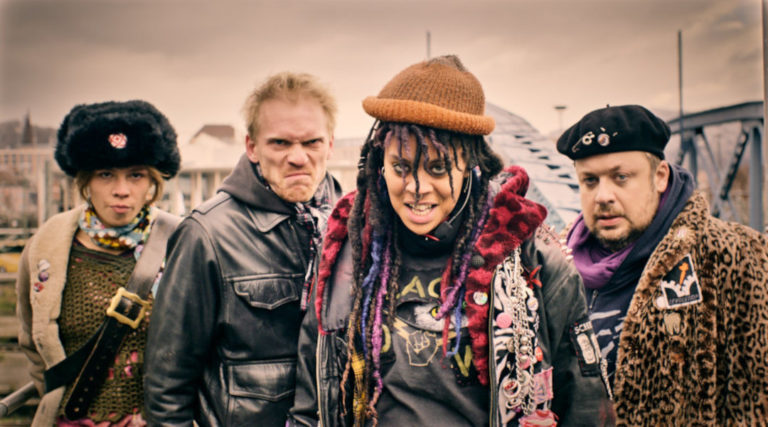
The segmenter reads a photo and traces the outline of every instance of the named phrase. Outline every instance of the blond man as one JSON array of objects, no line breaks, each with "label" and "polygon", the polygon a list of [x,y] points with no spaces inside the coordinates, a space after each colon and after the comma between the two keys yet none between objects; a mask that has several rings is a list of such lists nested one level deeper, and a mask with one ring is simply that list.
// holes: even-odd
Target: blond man
[{"label": "blond man", "polygon": [[244,155],[213,198],[200,205],[185,219],[169,242],[167,268],[153,312],[147,353],[146,408],[151,425],[192,425],[193,420],[200,426],[239,425],[282,425],[293,400],[298,331],[305,311],[307,296],[315,276],[321,234],[331,208],[340,193],[339,185],[325,170],[332,150],[336,108],[333,97],[309,74],[280,73],[269,78],[249,96],[244,108],[248,130]]}]

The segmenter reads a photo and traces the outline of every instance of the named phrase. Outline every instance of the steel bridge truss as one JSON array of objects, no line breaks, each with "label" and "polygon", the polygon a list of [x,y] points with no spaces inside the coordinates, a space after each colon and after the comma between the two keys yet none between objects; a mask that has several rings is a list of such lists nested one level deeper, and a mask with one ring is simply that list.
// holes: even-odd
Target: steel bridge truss
[{"label": "steel bridge truss", "polygon": [[[679,152],[674,162],[680,166],[687,159],[687,168],[693,175],[696,181],[700,166],[709,180],[712,191],[711,211],[713,215],[731,221],[744,222],[739,215],[731,197],[731,190],[745,152],[749,146],[750,152],[748,157],[749,181],[749,226],[760,231],[764,231],[764,194],[765,196],[763,141],[763,103],[759,101],[728,106],[686,115],[668,122],[673,135],[682,133]],[[740,129],[726,169],[722,168],[718,163],[711,146],[704,133],[705,127],[735,122],[740,123]]]}]

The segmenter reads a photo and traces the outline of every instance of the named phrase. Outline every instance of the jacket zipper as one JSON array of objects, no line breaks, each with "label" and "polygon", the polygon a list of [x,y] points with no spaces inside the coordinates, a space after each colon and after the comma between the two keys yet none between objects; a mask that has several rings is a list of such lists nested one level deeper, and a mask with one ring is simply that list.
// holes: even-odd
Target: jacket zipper
[{"label": "jacket zipper", "polygon": [[593,307],[598,296],[599,291],[597,289],[593,291],[592,297],[588,309],[590,313],[592,312],[593,308]]},{"label": "jacket zipper", "polygon": [[497,425],[495,416],[497,396],[497,387],[495,383],[496,372],[495,357],[495,351],[493,335],[493,313],[495,290],[493,287],[493,278],[492,276],[491,284],[491,288],[489,291],[488,307],[489,313],[488,334],[489,340],[489,374],[490,396],[489,427],[494,427]]},{"label": "jacket zipper", "polygon": [[322,408],[324,403],[320,401],[322,400],[320,376],[321,366],[321,361],[320,357],[321,353],[321,343],[324,339],[324,336],[318,332],[318,338],[316,348],[316,357],[315,361],[316,367],[315,371],[316,381],[316,392],[318,408],[318,417],[320,427],[324,424],[323,420],[324,420]]}]

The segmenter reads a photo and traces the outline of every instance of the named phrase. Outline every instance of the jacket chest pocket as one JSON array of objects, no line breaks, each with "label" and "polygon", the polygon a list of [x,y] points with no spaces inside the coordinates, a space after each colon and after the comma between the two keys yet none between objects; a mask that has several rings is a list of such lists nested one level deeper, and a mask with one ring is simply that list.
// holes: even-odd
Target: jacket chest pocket
[{"label": "jacket chest pocket", "polygon": [[222,312],[226,319],[223,332],[223,344],[225,357],[238,360],[247,359],[269,359],[295,355],[301,321],[303,316],[299,304],[299,298],[301,275],[284,275],[284,276],[250,277],[230,281],[231,290]]},{"label": "jacket chest pocket", "polygon": [[268,310],[274,310],[281,306],[299,300],[299,283],[302,276],[296,275],[288,275],[286,276],[278,276],[238,279],[233,279],[232,284],[234,292],[241,301],[254,308]]}]

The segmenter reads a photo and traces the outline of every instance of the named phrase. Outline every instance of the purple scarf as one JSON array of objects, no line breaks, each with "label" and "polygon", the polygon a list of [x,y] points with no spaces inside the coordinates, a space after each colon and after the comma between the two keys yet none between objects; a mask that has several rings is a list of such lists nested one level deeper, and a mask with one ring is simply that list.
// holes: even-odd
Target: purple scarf
[{"label": "purple scarf", "polygon": [[670,176],[668,185],[660,200],[654,219],[649,226],[637,240],[625,248],[617,252],[611,252],[602,246],[586,227],[582,213],[578,217],[567,238],[567,246],[573,250],[574,262],[582,277],[586,289],[600,289],[612,280],[619,285],[637,281],[650,255],[661,240],[693,192],[694,185],[692,176],[684,169],[676,165],[670,164]]},{"label": "purple scarf", "polygon": [[597,289],[603,287],[611,278],[635,245],[635,242],[617,252],[611,252],[594,239],[587,228],[583,218],[583,214],[580,214],[568,236],[568,245],[573,251],[573,260],[582,277],[585,287],[589,289]]}]

